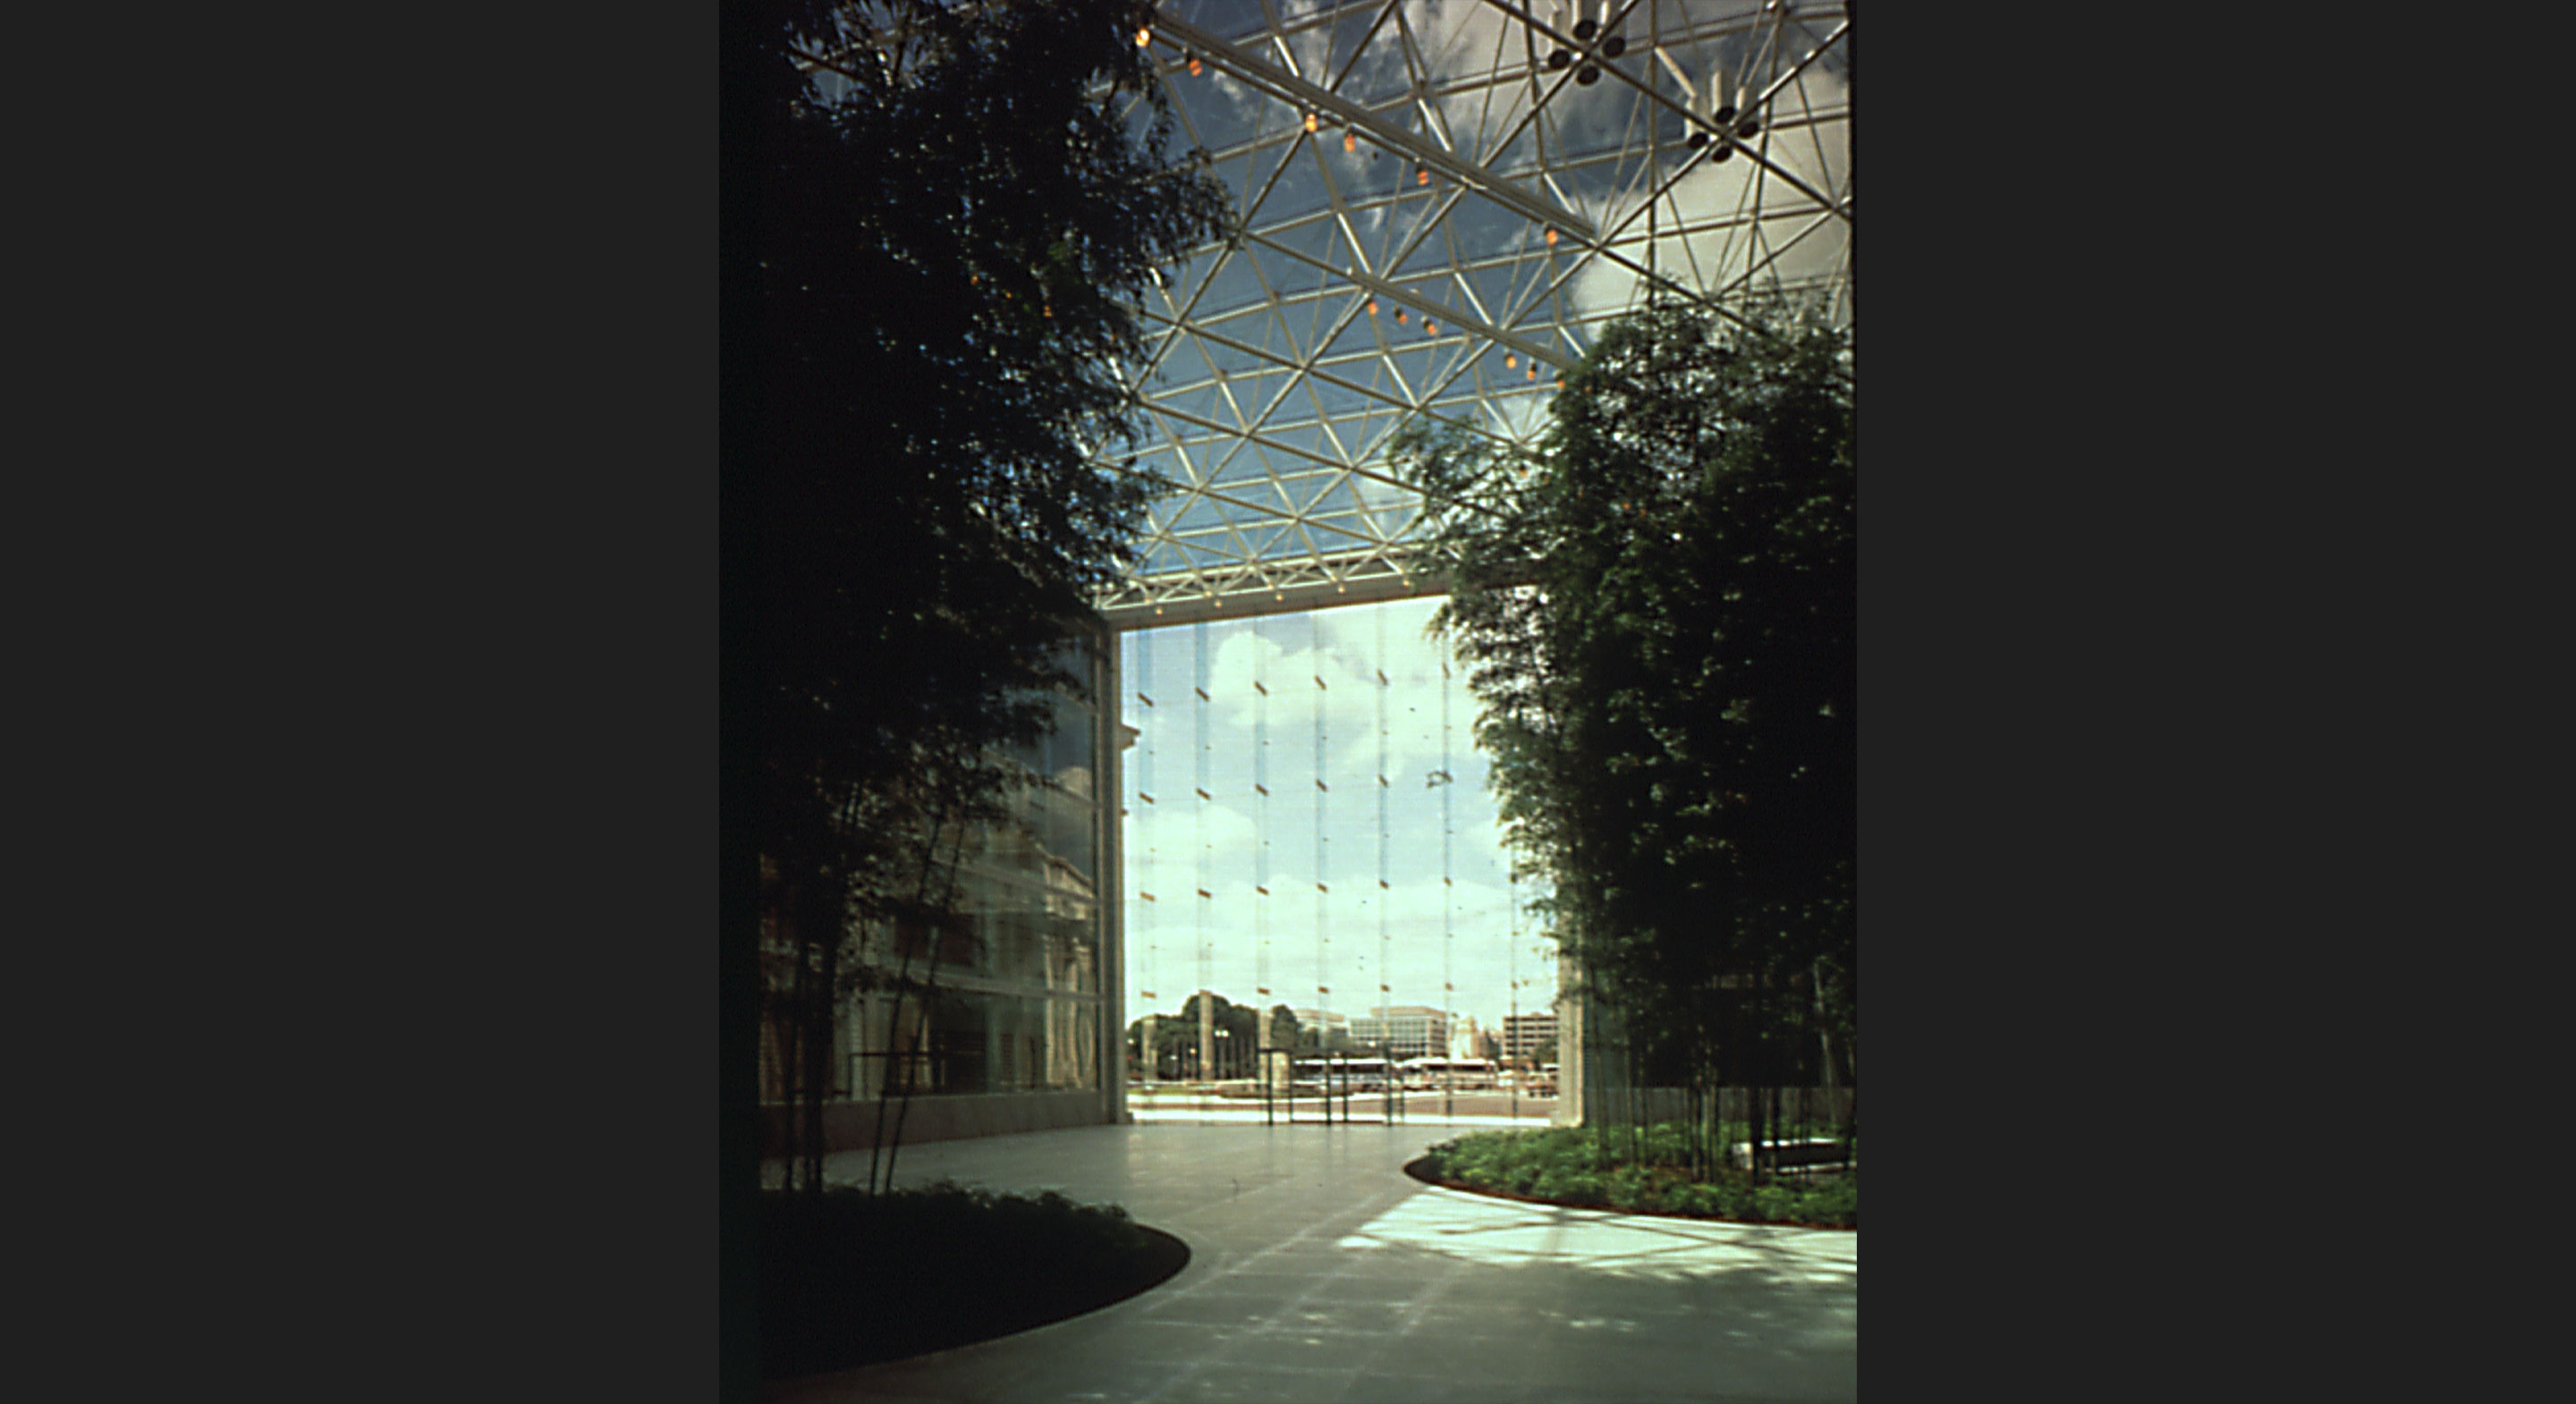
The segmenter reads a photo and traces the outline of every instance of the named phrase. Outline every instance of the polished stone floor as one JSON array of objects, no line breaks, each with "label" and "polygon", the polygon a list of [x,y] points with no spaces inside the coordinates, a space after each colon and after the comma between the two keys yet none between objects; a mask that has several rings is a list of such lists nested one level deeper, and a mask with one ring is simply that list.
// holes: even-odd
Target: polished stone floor
[{"label": "polished stone floor", "polygon": [[[1846,1400],[1857,1396],[1857,1233],[1674,1220],[1521,1204],[1425,1187],[1399,1168],[1428,1145],[1466,1129],[1428,1124],[1260,1126],[1163,1123],[1074,1129],[904,1147],[897,1177],[906,1184],[944,1178],[1004,1191],[1058,1190],[1083,1202],[1124,1204],[1137,1220],[1183,1238],[1194,1256],[1180,1274],[1150,1291],[1095,1313],[959,1350],[773,1385],[773,1401],[939,1401],[943,1404],[1168,1404],[1222,1400],[1365,1404]],[[834,1178],[863,1178],[865,1151],[831,1160]]]}]

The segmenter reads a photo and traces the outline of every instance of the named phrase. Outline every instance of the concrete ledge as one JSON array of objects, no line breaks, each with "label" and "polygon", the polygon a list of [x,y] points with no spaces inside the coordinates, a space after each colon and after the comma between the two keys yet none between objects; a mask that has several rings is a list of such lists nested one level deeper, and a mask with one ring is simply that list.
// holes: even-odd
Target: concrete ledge
[{"label": "concrete ledge", "polygon": [[[885,1108],[885,1119],[890,1133],[898,1115],[902,1116],[901,1143],[912,1144],[1113,1123],[1104,1095],[1097,1091],[916,1096],[905,1111],[899,1104]],[[879,1103],[871,1100],[830,1102],[822,1109],[827,1152],[872,1148],[875,1143]],[[791,1108],[772,1105],[761,1108],[767,1156],[785,1155]]]}]

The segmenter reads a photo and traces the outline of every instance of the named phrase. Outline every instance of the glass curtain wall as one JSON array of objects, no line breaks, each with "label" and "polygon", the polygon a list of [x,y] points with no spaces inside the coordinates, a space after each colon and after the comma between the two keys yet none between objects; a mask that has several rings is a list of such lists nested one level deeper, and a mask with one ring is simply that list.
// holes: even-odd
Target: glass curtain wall
[{"label": "glass curtain wall", "polygon": [[844,1095],[866,1101],[909,1083],[914,1096],[1101,1091],[1108,1080],[1101,1012],[1113,914],[1103,898],[1110,818],[1104,777],[1115,773],[1115,728],[1102,721],[1113,661],[1105,631],[1066,645],[1057,660],[1085,684],[1080,695],[1053,695],[1054,724],[1046,737],[1017,756],[1043,780],[1013,798],[1017,824],[974,834],[960,849],[957,916],[938,936],[910,929],[870,933],[870,953],[881,963],[936,977],[935,996],[902,1000],[902,1028],[894,1029],[896,1000],[882,991],[854,998],[844,1025]]},{"label": "glass curtain wall", "polygon": [[[1425,628],[1439,601],[1419,599],[1128,631],[1120,635],[1123,721],[1138,733],[1127,763],[1124,1016],[1131,1111],[1219,1119],[1277,1117],[1282,1096],[1317,1093],[1314,1061],[1382,1059],[1359,1117],[1387,1115],[1387,1094],[1403,1093],[1410,1116],[1428,1115],[1466,1074],[1496,1103],[1480,1114],[1545,1116],[1535,1097],[1515,1097],[1498,1038],[1509,1017],[1553,1007],[1555,950],[1519,921],[1462,670]],[[1392,1067],[1421,1059],[1461,1065],[1455,1070]]]}]

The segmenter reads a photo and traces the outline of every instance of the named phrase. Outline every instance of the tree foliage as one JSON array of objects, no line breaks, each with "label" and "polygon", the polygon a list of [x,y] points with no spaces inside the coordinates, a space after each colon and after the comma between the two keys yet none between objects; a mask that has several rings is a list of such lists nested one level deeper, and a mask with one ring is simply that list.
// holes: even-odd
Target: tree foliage
[{"label": "tree foliage", "polygon": [[[1149,1051],[1144,1042],[1145,1019],[1130,1021],[1126,1033],[1131,1068],[1150,1069],[1156,1078],[1175,1079],[1190,1076],[1256,1076],[1261,1016],[1257,1007],[1232,1002],[1221,995],[1194,993],[1183,1001],[1177,1013],[1156,1018],[1154,1044]],[[1199,1064],[1202,1001],[1208,1003],[1207,1017],[1211,1031],[1224,1033],[1220,1068],[1201,1073]],[[1273,1043],[1294,1047],[1299,1022],[1285,1005],[1273,1004],[1271,1013]]]},{"label": "tree foliage", "polygon": [[1752,308],[1747,326],[1730,326],[1689,305],[1655,304],[1614,323],[1562,387],[1534,455],[1514,458],[1455,429],[1416,422],[1397,449],[1437,503],[1430,534],[1449,574],[1450,596],[1433,623],[1453,636],[1483,710],[1477,726],[1508,838],[1552,888],[1542,907],[1590,988],[1620,1013],[1642,1073],[1671,1085],[1774,1085],[1825,1024],[1842,1033],[1835,1061],[1849,1069],[1853,1035],[1856,685],[1853,406],[1845,336],[1790,307]]},{"label": "tree foliage", "polygon": [[[999,822],[1007,786],[1026,779],[1006,753],[1046,725],[1045,690],[1072,682],[1048,657],[1122,565],[1153,482],[1103,464],[1102,447],[1131,435],[1136,402],[1119,365],[1144,345],[1134,308],[1153,270],[1221,231],[1222,188],[1171,153],[1169,117],[1133,39],[1132,7],[1112,0],[789,2],[769,6],[756,129],[726,135],[758,146],[752,203],[757,298],[726,313],[745,320],[758,351],[742,397],[752,451],[728,467],[751,514],[750,638],[739,651],[757,670],[757,793],[750,806],[764,860],[766,929],[796,947],[789,1018],[813,1032],[835,1013],[854,973],[844,943],[852,922],[939,924],[948,891],[941,858],[969,824]],[[807,1058],[804,1088],[814,1094],[822,1058]]]}]

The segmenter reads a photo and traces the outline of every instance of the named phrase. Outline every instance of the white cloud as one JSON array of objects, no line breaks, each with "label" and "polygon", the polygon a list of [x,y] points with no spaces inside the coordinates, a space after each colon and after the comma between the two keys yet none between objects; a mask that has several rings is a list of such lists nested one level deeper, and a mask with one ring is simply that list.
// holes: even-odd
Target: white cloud
[{"label": "white cloud", "polygon": [[[1653,216],[1658,228],[1650,242],[1643,218],[1628,226],[1621,254],[1687,286],[1713,291],[1735,282],[1756,262],[1815,222],[1813,200],[1741,153],[1720,164],[1702,159],[1665,194]],[[1848,189],[1848,120],[1832,116],[1817,124],[1783,126],[1762,149],[1765,158],[1819,192],[1836,196]],[[1830,274],[1848,254],[1850,224],[1838,218],[1827,220],[1776,256],[1755,281],[1806,279]],[[1776,96],[1769,109],[1775,121],[1795,122],[1806,114],[1844,111],[1849,94],[1839,78],[1815,65]],[[1617,264],[1598,259],[1576,278],[1570,290],[1577,311],[1586,316],[1623,309],[1637,296],[1638,275]],[[1683,235],[1664,232],[1748,216],[1757,208],[1807,210],[1790,218],[1762,220],[1760,243],[1741,224]],[[1615,227],[1640,205],[1635,198],[1615,206],[1602,201],[1585,212],[1605,227]]]}]

